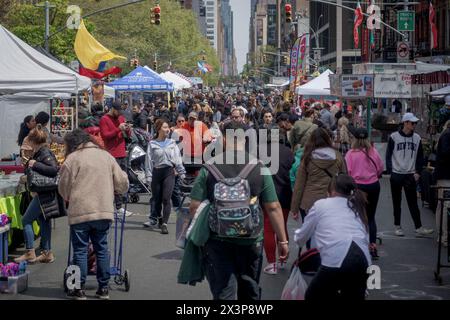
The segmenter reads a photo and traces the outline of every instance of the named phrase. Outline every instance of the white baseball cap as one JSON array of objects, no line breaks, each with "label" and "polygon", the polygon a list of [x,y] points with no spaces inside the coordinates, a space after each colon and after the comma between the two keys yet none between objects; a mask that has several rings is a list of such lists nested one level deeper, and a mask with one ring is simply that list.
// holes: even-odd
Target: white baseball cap
[{"label": "white baseball cap", "polygon": [[445,104],[448,106],[450,106],[450,95],[446,95],[448,96],[445,96]]},{"label": "white baseball cap", "polygon": [[417,122],[420,120],[412,113],[407,113],[403,115],[402,119],[402,123],[407,122]]}]

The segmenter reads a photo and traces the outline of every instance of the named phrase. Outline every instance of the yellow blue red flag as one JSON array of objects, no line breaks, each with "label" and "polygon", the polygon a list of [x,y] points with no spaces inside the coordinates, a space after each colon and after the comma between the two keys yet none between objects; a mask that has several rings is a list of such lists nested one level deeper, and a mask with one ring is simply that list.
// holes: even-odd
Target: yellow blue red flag
[{"label": "yellow blue red flag", "polygon": [[108,61],[117,58],[122,59],[126,59],[125,57],[115,54],[101,44],[90,34],[86,28],[83,20],[82,20],[79,27],[75,40],[74,49],[78,59],[83,66],[84,67],[91,70],[97,70],[102,62]]}]

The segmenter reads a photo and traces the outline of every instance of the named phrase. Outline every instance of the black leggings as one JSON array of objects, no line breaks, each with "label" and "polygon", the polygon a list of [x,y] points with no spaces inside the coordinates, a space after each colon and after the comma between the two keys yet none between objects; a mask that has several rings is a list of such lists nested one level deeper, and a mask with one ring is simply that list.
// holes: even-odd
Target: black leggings
[{"label": "black leggings", "polygon": [[366,185],[358,184],[359,189],[367,194],[367,202],[366,211],[368,218],[370,243],[376,243],[377,228],[375,220],[375,216],[380,193],[380,182],[375,183]]},{"label": "black leggings", "polygon": [[340,268],[331,268],[322,265],[312,280],[305,294],[305,300],[332,301],[336,299],[355,300],[364,300],[367,285],[368,273],[367,275],[368,262],[361,248],[353,241],[348,252]]},{"label": "black leggings", "polygon": [[153,169],[152,176],[152,181],[151,185],[152,191],[152,197],[155,202],[155,217],[161,217],[161,212],[163,209],[162,222],[163,223],[167,224],[170,216],[171,210],[171,197],[173,192],[175,181],[175,176],[173,167],[166,167],[162,168],[157,168]]}]

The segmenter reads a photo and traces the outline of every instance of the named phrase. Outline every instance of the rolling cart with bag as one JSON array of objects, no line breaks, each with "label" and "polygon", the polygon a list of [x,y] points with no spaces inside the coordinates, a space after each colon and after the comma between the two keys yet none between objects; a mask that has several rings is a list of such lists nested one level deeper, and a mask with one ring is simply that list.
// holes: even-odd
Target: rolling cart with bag
[{"label": "rolling cart with bag", "polygon": [[[446,231],[449,236],[450,234],[450,224],[448,223],[450,220],[450,207],[447,208],[447,212],[444,212],[444,203],[450,200],[450,187],[445,187],[433,186],[432,188],[438,190],[436,191],[442,190],[443,197],[439,196],[437,200],[441,203],[440,212],[439,225],[438,246],[438,250],[437,265],[436,270],[434,273],[434,278],[441,286],[443,282],[442,277],[440,274],[442,268],[450,268],[450,264],[443,264],[441,261],[442,252],[443,248],[442,243],[442,233]],[[443,224],[444,214],[448,215],[447,216],[447,230],[443,230]],[[450,262],[450,246],[447,249],[447,262]]]}]

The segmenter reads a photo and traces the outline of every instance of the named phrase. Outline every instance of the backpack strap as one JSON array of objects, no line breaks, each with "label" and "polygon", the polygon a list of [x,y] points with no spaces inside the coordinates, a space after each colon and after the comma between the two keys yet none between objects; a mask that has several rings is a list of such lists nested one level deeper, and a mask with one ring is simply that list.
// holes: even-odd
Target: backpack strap
[{"label": "backpack strap", "polygon": [[205,163],[204,166],[213,176],[217,181],[221,181],[225,180],[225,177],[223,175],[214,164],[210,163],[212,164]]},{"label": "backpack strap", "polygon": [[259,162],[259,161],[256,163],[248,163],[242,170],[239,174],[238,176],[243,179],[247,179],[248,175],[255,169]]}]

